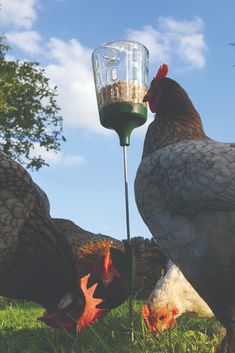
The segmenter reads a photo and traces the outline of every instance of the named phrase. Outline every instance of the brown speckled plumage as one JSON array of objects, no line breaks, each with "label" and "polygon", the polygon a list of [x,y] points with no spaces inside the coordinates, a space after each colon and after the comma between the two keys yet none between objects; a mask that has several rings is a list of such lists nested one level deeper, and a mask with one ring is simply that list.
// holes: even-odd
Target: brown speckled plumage
[{"label": "brown speckled plumage", "polygon": [[68,241],[72,248],[76,265],[76,272],[79,277],[81,277],[95,270],[95,266],[97,266],[97,257],[104,254],[104,251],[107,251],[110,247],[114,247],[123,251],[125,250],[121,242],[115,239],[105,235],[99,234],[95,234],[91,232],[85,230],[78,226],[70,220],[60,219],[54,218],[53,220],[56,226],[65,237]]},{"label": "brown speckled plumage", "polygon": [[[49,201],[43,190],[35,184],[27,171],[20,165],[0,152],[0,295],[11,298],[30,300],[37,302],[46,308],[49,312],[58,311],[60,302],[68,295],[73,299],[72,305],[69,309],[70,313],[80,313],[84,306],[84,297],[80,287],[80,281],[81,277],[90,273],[92,282],[98,282],[97,293],[102,294],[107,300],[107,308],[111,308],[125,300],[127,296],[126,287],[117,300],[115,293],[113,302],[113,291],[111,287],[106,290],[102,282],[102,258],[105,250],[109,250],[110,246],[123,250],[121,243],[112,238],[101,235],[96,235],[81,228],[69,220],[55,219],[51,218]],[[119,276],[120,283],[123,277]]]}]

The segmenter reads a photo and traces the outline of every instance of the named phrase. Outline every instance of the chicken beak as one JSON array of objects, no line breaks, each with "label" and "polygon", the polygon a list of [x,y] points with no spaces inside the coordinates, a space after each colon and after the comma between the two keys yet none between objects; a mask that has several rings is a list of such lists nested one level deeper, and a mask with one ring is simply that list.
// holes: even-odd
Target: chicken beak
[{"label": "chicken beak", "polygon": [[154,99],[154,92],[152,88],[150,87],[148,91],[144,97],[143,98],[143,102],[148,102],[149,107],[152,113],[156,113],[157,108],[159,101],[159,97]]},{"label": "chicken beak", "polygon": [[58,309],[62,310],[63,309],[64,309],[70,305],[73,301],[74,298],[73,297],[71,293],[69,293],[65,295],[60,301],[58,305]]},{"label": "chicken beak", "polygon": [[147,93],[143,98],[143,102],[148,102],[150,98],[149,92],[147,92]]},{"label": "chicken beak", "polygon": [[42,322],[51,327],[56,328],[65,329],[69,330],[73,328],[74,327],[74,323],[72,321],[69,316],[67,316],[66,312],[51,312],[51,313],[46,311],[43,315],[43,316],[38,318],[38,320],[42,321]]},{"label": "chicken beak", "polygon": [[112,277],[111,279],[109,278],[102,278],[102,282],[105,288],[107,288],[111,281],[112,281]]}]

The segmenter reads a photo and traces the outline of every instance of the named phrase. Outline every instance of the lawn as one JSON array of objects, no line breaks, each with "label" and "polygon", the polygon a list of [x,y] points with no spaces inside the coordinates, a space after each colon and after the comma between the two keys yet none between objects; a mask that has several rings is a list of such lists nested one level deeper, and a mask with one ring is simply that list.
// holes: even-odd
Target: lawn
[{"label": "lawn", "polygon": [[219,341],[221,328],[215,320],[202,320],[190,318],[179,318],[174,328],[166,332],[162,333],[158,339],[154,339],[146,329],[144,324],[140,316],[140,310],[143,302],[139,301],[134,301],[134,310],[135,342],[130,345],[128,333],[128,311],[126,303],[111,312],[104,318],[91,327],[84,333],[76,336],[68,332],[52,329],[46,326],[36,319],[42,314],[43,309],[34,304],[17,302],[8,303],[0,301],[0,352],[5,353],[115,353],[182,353],[190,352],[205,353],[214,352],[213,348]]}]

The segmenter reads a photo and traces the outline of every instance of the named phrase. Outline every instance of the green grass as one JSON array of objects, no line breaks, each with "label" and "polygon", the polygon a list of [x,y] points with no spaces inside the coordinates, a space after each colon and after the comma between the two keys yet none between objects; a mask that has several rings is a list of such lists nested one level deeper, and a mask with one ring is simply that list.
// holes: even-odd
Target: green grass
[{"label": "green grass", "polygon": [[140,312],[143,302],[139,301],[134,301],[134,314],[135,342],[130,345],[128,331],[128,314],[127,303],[109,313],[105,318],[101,319],[84,333],[76,336],[65,331],[51,329],[36,319],[42,314],[43,310],[34,304],[17,302],[7,303],[0,301],[0,352],[5,353],[115,353],[187,353],[212,353],[214,345],[218,344],[220,340],[218,333],[220,329],[219,325],[214,321],[201,320],[183,317],[178,319],[177,323],[174,328],[163,333],[156,339],[148,332],[140,316]]}]

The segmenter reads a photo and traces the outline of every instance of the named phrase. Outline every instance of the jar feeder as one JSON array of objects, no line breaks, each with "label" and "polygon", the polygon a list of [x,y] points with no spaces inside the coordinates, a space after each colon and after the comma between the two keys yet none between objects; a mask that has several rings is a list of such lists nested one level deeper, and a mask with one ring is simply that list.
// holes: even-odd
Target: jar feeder
[{"label": "jar feeder", "polygon": [[147,92],[148,88],[149,55],[148,50],[144,45],[138,42],[130,40],[120,40],[111,42],[97,48],[92,55],[92,62],[95,84],[99,114],[101,125],[109,129],[115,130],[119,136],[120,144],[123,148],[124,175],[125,195],[126,217],[127,243],[125,247],[125,252],[129,261],[127,267],[128,277],[130,280],[130,290],[131,294],[128,301],[129,306],[130,324],[130,337],[132,343],[134,341],[133,314],[132,286],[133,280],[132,272],[133,266],[133,250],[131,244],[129,210],[128,181],[127,162],[127,147],[130,143],[130,136],[133,129],[143,125],[147,119],[147,105],[143,102],[143,98]]},{"label": "jar feeder", "polygon": [[130,144],[130,135],[133,129],[142,125],[147,121],[147,105],[143,102],[143,98],[148,89],[148,83],[149,59],[148,49],[142,44],[135,41],[123,40],[108,43],[97,48],[92,55],[92,62],[96,91],[99,114],[101,125],[106,128],[115,130],[119,136],[121,146],[126,146]]}]

